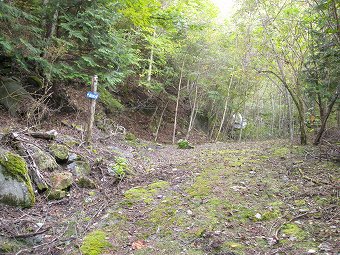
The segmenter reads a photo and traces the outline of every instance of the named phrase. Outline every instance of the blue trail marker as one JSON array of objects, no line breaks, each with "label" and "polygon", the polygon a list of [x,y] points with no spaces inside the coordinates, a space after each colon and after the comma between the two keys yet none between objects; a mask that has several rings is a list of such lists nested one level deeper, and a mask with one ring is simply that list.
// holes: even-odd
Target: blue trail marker
[{"label": "blue trail marker", "polygon": [[95,92],[92,92],[91,91],[87,92],[87,96],[86,94],[87,98],[88,98],[92,99],[97,100],[99,96],[99,93]]}]

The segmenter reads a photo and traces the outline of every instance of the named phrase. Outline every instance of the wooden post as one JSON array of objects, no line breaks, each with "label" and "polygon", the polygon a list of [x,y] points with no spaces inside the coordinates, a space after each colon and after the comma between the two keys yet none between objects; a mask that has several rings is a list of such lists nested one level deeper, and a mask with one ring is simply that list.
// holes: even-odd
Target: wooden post
[{"label": "wooden post", "polygon": [[[91,143],[92,139],[92,133],[94,120],[96,103],[96,99],[89,99],[91,100],[89,118],[87,128],[86,139],[86,143],[89,144]],[[98,92],[97,91],[98,76],[96,75],[95,75],[92,77],[91,90],[94,93]]]}]

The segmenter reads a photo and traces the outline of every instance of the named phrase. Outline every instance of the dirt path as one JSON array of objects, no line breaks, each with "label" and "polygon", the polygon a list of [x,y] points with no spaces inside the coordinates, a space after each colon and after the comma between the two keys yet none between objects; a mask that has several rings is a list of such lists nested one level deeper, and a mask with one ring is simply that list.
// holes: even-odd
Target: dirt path
[{"label": "dirt path", "polygon": [[216,254],[216,255],[251,254],[339,254],[339,242],[339,166],[332,162],[318,159],[318,155],[314,148],[294,146],[285,147],[286,141],[275,142],[223,143],[198,145],[193,150],[180,150],[173,146],[139,145],[127,153],[136,173],[117,185],[112,183],[109,177],[102,175],[102,185],[99,189],[91,191],[82,189],[75,190],[68,199],[47,203],[43,201],[30,210],[11,212],[13,217],[30,222],[39,222],[52,227],[40,236],[34,236],[26,248],[12,254],[70,254],[97,255],[101,254],[168,255],[184,254],[191,255]]},{"label": "dirt path", "polygon": [[[332,163],[319,161],[309,157],[308,149],[301,147],[282,147],[279,142],[264,142],[258,143],[204,144],[192,150],[179,150],[171,146],[151,149],[139,154],[144,174],[126,182],[121,192],[123,196],[119,203],[115,204],[95,228],[102,230],[108,240],[106,254],[254,254],[336,254],[339,250],[339,228],[338,195],[335,190],[335,176],[339,177],[339,168]],[[86,244],[92,242],[90,237],[80,249],[86,254]],[[91,238],[102,232],[92,232]]]}]

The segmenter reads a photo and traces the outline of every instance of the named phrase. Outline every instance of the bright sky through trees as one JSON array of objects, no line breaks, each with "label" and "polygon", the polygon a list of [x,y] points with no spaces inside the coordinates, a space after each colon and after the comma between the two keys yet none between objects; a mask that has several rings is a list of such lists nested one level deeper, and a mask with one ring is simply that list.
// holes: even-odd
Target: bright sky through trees
[{"label": "bright sky through trees", "polygon": [[210,0],[219,8],[220,12],[219,18],[222,19],[223,19],[231,15],[233,7],[234,6],[236,1],[234,0]]}]

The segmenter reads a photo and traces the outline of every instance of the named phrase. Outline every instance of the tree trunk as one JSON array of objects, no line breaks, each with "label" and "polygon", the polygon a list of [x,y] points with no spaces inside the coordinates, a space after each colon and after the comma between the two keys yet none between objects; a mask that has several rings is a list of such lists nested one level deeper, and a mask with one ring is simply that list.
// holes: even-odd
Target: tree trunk
[{"label": "tree trunk", "polygon": [[[147,82],[151,82],[152,70],[153,66],[154,52],[154,46],[152,43],[151,48],[149,63],[148,74],[147,78]],[[154,31],[153,36],[155,39],[156,35],[156,31]]]},{"label": "tree trunk", "polygon": [[228,89],[227,95],[225,103],[224,110],[220,125],[215,141],[217,141],[221,132],[225,119],[225,117],[228,105],[230,90],[233,79],[233,75],[231,75],[231,76]]},{"label": "tree trunk", "polygon": [[339,94],[337,92],[336,94],[333,98],[328,107],[320,128],[317,134],[313,143],[314,145],[318,145],[320,143],[321,139],[326,127],[327,121],[332,111],[334,105],[338,98]]},{"label": "tree trunk", "polygon": [[305,113],[303,101],[295,95],[294,96],[290,93],[297,108],[299,117],[300,136],[300,144],[302,145],[306,145],[307,143],[307,136],[305,122]]},{"label": "tree trunk", "polygon": [[286,90],[286,94],[288,103],[288,119],[289,135],[291,143],[293,143],[294,139],[294,132],[293,128],[294,128],[293,118],[293,114],[291,101],[290,96],[288,90]]},{"label": "tree trunk", "polygon": [[186,136],[186,139],[190,138],[189,137],[190,132],[192,129],[194,121],[196,114],[195,115],[196,109],[197,98],[198,92],[198,87],[196,82],[195,93],[194,101],[193,105],[190,118],[189,124]]},{"label": "tree trunk", "polygon": [[180,78],[178,86],[178,91],[176,103],[175,115],[174,122],[173,135],[172,139],[173,145],[175,142],[176,135],[177,119],[178,109],[179,105],[180,93],[182,80],[183,74],[184,62],[185,64],[184,60],[183,60],[180,76]]},{"label": "tree trunk", "polygon": [[161,114],[158,125],[157,124],[156,134],[155,132],[155,137],[154,141],[157,142],[159,130],[162,122],[163,116],[168,105],[168,103],[167,103],[164,108]]},{"label": "tree trunk", "polygon": [[317,105],[318,103],[320,117],[321,123],[324,121],[325,117],[325,111],[323,103],[321,97],[320,93],[318,93],[317,96]]},{"label": "tree trunk", "polygon": [[46,46],[43,53],[43,57],[46,58],[47,56],[47,52],[49,44],[50,46],[51,39],[55,33],[58,23],[59,11],[58,9],[59,5],[58,3],[52,17],[51,18],[49,14],[47,11],[49,0],[44,0],[43,3],[46,9],[45,8],[46,11],[43,23],[43,25],[45,28],[45,36]]},{"label": "tree trunk", "polygon": [[274,100],[274,96],[272,93],[271,97],[272,111],[272,116],[271,129],[271,133],[272,137],[274,137],[274,133],[275,121],[275,105]]}]

